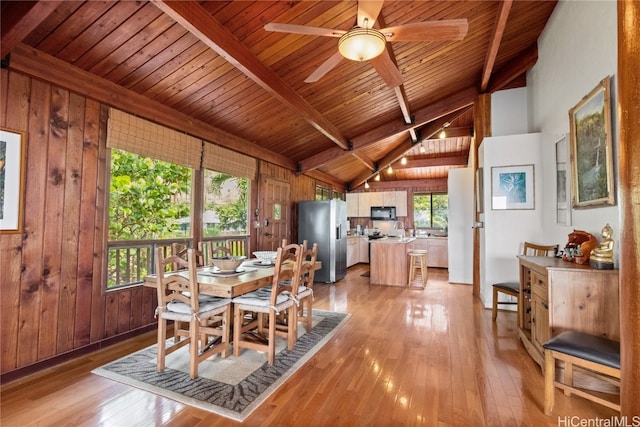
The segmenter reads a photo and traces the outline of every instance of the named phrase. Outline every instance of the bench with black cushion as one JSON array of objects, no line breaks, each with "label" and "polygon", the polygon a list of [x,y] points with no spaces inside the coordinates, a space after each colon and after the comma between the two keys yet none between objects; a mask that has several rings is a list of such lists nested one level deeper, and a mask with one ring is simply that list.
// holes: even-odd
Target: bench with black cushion
[{"label": "bench with black cushion", "polygon": [[[620,343],[609,339],[575,331],[566,331],[554,337],[544,344],[545,354],[545,386],[544,411],[546,415],[551,415],[554,405],[554,386],[564,390],[565,395],[570,396],[572,393],[620,412],[620,405],[584,390],[573,386],[573,365],[577,366],[582,368],[608,377],[619,386],[620,376]],[[555,380],[556,359],[564,362],[564,376],[562,382]]]}]

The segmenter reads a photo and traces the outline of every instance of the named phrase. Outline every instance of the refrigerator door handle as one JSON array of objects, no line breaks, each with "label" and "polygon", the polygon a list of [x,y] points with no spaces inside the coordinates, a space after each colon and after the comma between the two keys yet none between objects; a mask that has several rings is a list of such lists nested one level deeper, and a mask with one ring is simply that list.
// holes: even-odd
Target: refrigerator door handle
[{"label": "refrigerator door handle", "polygon": [[339,224],[336,228],[336,240],[340,240],[341,238],[341,224]]}]

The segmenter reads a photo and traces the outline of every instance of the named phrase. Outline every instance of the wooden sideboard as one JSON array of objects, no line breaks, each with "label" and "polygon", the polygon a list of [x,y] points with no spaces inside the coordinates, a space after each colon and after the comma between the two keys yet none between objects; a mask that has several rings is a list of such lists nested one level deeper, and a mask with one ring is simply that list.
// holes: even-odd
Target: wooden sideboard
[{"label": "wooden sideboard", "polygon": [[520,301],[521,309],[518,321],[518,334],[526,349],[533,359],[542,367],[544,364],[543,345],[547,340],[565,330],[573,330],[616,340],[620,340],[619,301],[619,276],[617,270],[595,270],[586,265],[580,265],[551,257],[519,256],[520,274]]}]

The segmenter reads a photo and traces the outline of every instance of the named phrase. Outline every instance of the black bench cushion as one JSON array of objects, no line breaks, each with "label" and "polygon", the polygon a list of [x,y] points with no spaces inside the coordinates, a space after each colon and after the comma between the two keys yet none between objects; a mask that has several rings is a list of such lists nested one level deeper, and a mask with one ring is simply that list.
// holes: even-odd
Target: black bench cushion
[{"label": "black bench cushion", "polygon": [[612,340],[588,334],[572,331],[567,331],[559,334],[551,339],[542,346],[545,348],[573,356],[610,367],[620,369],[620,343]]}]

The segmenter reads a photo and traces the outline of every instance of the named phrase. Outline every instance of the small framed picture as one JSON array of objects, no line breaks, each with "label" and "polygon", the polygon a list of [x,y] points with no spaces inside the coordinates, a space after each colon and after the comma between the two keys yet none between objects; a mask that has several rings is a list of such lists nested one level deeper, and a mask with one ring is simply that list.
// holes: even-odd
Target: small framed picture
[{"label": "small framed picture", "polygon": [[5,234],[22,232],[24,194],[26,141],[25,140],[25,133],[2,128],[0,131],[0,233]]},{"label": "small framed picture", "polygon": [[492,192],[491,194],[492,210],[530,209],[534,209],[534,164],[529,165],[524,165],[497,167],[491,167],[491,174],[492,182],[491,186]]}]

